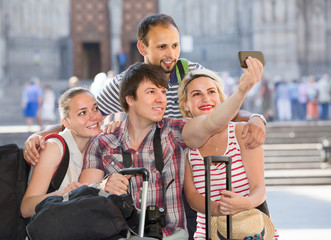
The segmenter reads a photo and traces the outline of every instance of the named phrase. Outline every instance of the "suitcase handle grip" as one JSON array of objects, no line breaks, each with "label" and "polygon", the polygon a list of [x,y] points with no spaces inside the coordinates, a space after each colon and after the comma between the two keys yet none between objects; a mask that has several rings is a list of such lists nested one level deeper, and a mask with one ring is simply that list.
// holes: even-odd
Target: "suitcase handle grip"
[{"label": "suitcase handle grip", "polygon": [[228,156],[222,155],[215,155],[211,156],[211,162],[216,163],[232,163],[232,158]]},{"label": "suitcase handle grip", "polygon": [[125,168],[120,170],[119,173],[123,175],[142,175],[143,179],[143,181],[148,181],[149,179],[149,173],[145,168],[139,167],[132,168],[134,167],[130,168]]}]

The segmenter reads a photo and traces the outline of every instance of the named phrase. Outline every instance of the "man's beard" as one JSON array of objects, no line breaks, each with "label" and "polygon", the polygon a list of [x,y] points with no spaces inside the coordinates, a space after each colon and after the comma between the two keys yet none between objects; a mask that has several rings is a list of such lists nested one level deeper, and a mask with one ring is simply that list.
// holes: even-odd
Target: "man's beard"
[{"label": "man's beard", "polygon": [[175,64],[171,67],[167,68],[169,67],[165,67],[161,65],[163,64],[161,62],[159,66],[164,72],[164,73],[169,74],[167,73],[171,73],[176,66],[176,64]]}]

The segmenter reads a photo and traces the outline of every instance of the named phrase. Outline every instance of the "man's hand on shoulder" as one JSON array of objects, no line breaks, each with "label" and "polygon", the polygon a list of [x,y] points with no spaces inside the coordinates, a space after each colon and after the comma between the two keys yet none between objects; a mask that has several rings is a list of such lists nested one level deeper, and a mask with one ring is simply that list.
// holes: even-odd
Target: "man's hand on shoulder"
[{"label": "man's hand on shoulder", "polygon": [[37,148],[40,147],[41,149],[45,149],[46,146],[44,137],[43,136],[38,134],[39,133],[34,133],[27,139],[24,146],[23,153],[25,160],[30,164],[35,165],[38,163],[39,157],[39,153]]},{"label": "man's hand on shoulder", "polygon": [[265,139],[265,124],[262,120],[258,115],[251,117],[245,125],[242,132],[242,139],[246,138],[249,133],[249,138],[245,144],[246,148],[251,149],[255,148],[262,145],[264,143]]},{"label": "man's hand on shoulder", "polygon": [[111,121],[113,122],[106,123],[103,125],[102,130],[105,133],[110,134],[108,133],[113,133],[121,126],[122,122],[120,121]]}]

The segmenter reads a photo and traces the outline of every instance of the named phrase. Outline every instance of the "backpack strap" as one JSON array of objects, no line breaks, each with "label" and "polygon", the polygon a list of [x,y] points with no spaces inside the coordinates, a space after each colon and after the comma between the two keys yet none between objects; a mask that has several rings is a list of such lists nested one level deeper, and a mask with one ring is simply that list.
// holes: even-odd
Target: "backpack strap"
[{"label": "backpack strap", "polygon": [[[154,134],[153,141],[154,152],[155,162],[155,166],[156,168],[162,176],[163,166],[164,168],[164,166],[162,150],[161,142],[160,129],[161,128],[157,127]],[[131,154],[127,152],[122,151],[123,163],[123,164],[125,168],[129,168],[132,167],[132,161]]]},{"label": "backpack strap", "polygon": [[123,160],[123,164],[125,168],[130,168],[132,165],[132,161],[131,154],[127,152],[124,152],[122,151]]},{"label": "backpack strap", "polygon": [[45,141],[52,138],[56,138],[60,140],[62,144],[63,148],[63,153],[60,164],[58,166],[52,177],[49,188],[47,192],[48,193],[58,190],[61,185],[64,178],[66,174],[69,164],[69,158],[70,158],[68,145],[67,144],[63,138],[63,137],[58,134],[52,134],[54,133],[50,134],[45,137]]},{"label": "backpack strap", "polygon": [[156,169],[158,170],[161,175],[162,175],[162,173],[164,166],[163,156],[161,142],[160,129],[161,128],[157,127],[154,134],[153,143],[154,152],[155,160]]},{"label": "backpack strap", "polygon": [[178,83],[179,85],[183,79],[188,72],[188,60],[184,58],[179,58],[178,62],[177,60],[176,69],[176,75]]}]

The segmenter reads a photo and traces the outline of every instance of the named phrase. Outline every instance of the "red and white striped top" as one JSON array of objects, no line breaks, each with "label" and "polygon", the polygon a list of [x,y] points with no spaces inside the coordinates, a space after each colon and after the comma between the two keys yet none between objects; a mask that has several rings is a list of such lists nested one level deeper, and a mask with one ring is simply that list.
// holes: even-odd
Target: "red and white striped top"
[{"label": "red and white striped top", "polygon": [[[240,148],[236,138],[235,131],[235,123],[230,122],[228,126],[228,138],[227,147],[224,155],[230,156],[232,159],[232,187],[236,193],[238,193],[246,197],[249,193],[249,185],[245,170],[242,161]],[[198,150],[189,150],[189,160],[193,171],[193,178],[195,186],[198,192],[204,196],[205,196],[205,187],[204,164],[203,158]],[[211,174],[210,178],[211,188],[211,200],[218,202],[220,199],[220,191],[225,190],[226,188],[226,174],[225,163],[215,165],[211,165]],[[205,239],[205,214],[197,213],[197,229],[194,235],[194,239]]]}]

